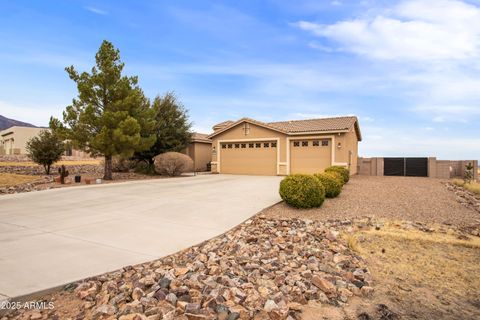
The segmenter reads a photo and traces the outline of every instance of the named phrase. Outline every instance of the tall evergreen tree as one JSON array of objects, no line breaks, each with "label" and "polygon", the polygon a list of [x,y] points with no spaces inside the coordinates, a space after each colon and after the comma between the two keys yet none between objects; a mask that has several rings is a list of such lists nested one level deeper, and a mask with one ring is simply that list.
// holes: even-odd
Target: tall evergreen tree
[{"label": "tall evergreen tree", "polygon": [[153,167],[154,157],[159,154],[171,151],[180,152],[188,145],[191,140],[191,124],[188,118],[188,112],[178,100],[174,93],[168,92],[162,97],[157,96],[152,103],[152,108],[154,113],[155,123],[155,129],[156,141],[149,150],[134,153],[134,158],[140,160],[148,162]]},{"label": "tall evergreen tree", "polygon": [[50,122],[51,128],[62,134],[65,138],[71,140],[75,147],[82,149],[94,156],[103,156],[105,160],[104,180],[112,180],[112,157],[116,155],[130,157],[137,151],[147,150],[154,144],[156,137],[153,131],[155,124],[153,117],[153,111],[148,100],[138,85],[138,77],[121,76],[125,64],[121,62],[119,51],[109,42],[105,40],[96,55],[96,65],[91,69],[91,73],[84,72],[80,73],[72,66],[66,68],[68,75],[77,85],[78,95],[63,113],[63,123],[53,117]]}]

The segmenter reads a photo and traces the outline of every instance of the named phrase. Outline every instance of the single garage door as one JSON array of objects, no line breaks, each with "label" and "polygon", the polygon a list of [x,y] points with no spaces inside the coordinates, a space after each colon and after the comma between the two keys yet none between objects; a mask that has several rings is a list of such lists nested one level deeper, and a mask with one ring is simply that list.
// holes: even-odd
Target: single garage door
[{"label": "single garage door", "polygon": [[277,141],[264,141],[256,142],[235,142],[221,143],[220,160],[220,173],[235,174],[268,175],[277,175]]},{"label": "single garage door", "polygon": [[291,173],[300,173],[311,174],[323,172],[323,170],[331,165],[331,139],[314,139],[312,140],[298,140],[290,141],[290,169]]},{"label": "single garage door", "polygon": [[428,177],[428,158],[384,158],[384,176],[409,176]]}]

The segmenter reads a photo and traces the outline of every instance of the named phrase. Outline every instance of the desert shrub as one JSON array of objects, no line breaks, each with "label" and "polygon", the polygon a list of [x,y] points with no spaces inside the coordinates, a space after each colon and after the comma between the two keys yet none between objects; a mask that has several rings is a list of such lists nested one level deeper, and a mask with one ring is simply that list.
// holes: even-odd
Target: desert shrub
[{"label": "desert shrub", "polygon": [[325,198],[325,189],[318,179],[311,175],[297,174],[286,176],[281,182],[279,192],[282,199],[288,204],[297,208],[312,208],[321,206]]},{"label": "desert shrub", "polygon": [[313,175],[321,182],[325,189],[325,196],[328,198],[334,198],[338,196],[341,192],[342,186],[341,178],[339,175],[335,175],[327,173],[323,173],[325,174],[317,174]]},{"label": "desert shrub", "polygon": [[26,145],[26,149],[29,157],[32,161],[38,164],[43,166],[46,174],[50,174],[50,169],[53,164],[61,159],[62,155],[65,150],[63,141],[53,132],[49,130],[42,130],[38,135],[27,141]]},{"label": "desert shrub", "polygon": [[339,171],[325,171],[324,174],[328,174],[332,176],[337,179],[337,180],[340,184],[343,188],[343,186],[345,183],[343,176]]},{"label": "desert shrub", "polygon": [[156,172],[162,175],[177,176],[185,172],[193,171],[193,160],[188,156],[184,154],[176,152],[167,152],[156,156],[154,163]]},{"label": "desert shrub", "polygon": [[[131,170],[135,169],[136,165],[136,161],[126,158],[119,156],[116,156],[112,157],[112,172],[128,172]],[[100,162],[100,166],[104,167],[105,161],[103,158]]]},{"label": "desert shrub", "polygon": [[338,166],[331,166],[327,168],[326,167],[325,172],[338,172],[342,177],[344,184],[348,182],[350,177],[350,173],[348,169],[344,167]]}]

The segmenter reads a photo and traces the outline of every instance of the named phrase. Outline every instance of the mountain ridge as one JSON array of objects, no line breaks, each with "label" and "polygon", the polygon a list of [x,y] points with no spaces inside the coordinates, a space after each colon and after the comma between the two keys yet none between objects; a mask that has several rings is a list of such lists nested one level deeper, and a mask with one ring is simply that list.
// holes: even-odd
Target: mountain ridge
[{"label": "mountain ridge", "polygon": [[0,130],[4,130],[9,128],[13,126],[20,126],[33,127],[37,127],[35,125],[17,120],[8,118],[1,115],[0,116]]}]

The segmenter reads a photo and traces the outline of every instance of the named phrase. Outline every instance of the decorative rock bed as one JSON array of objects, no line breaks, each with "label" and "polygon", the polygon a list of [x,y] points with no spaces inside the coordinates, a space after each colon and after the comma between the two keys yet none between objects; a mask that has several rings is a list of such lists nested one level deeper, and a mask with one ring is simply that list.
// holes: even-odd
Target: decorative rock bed
[{"label": "decorative rock bed", "polygon": [[452,191],[455,193],[457,201],[463,205],[472,209],[475,210],[480,213],[480,196],[473,193],[461,187],[455,185],[447,181],[446,185],[448,190]]},{"label": "decorative rock bed", "polygon": [[[191,320],[208,319],[299,319],[303,305],[312,300],[337,306],[344,305],[353,295],[369,295],[372,291],[371,278],[363,260],[347,247],[345,241],[338,238],[339,230],[345,227],[339,222],[317,222],[295,219],[270,219],[260,216],[249,220],[226,234],[165,258],[135,266],[131,266],[67,286],[64,292],[46,298],[60,305],[63,300],[77,301],[68,314],[57,314],[56,309],[37,311],[36,317],[52,319],[68,318],[77,319],[99,319],[104,318],[125,320],[130,319],[187,319]],[[6,319],[30,318],[32,311],[17,311],[7,315]]]}]

